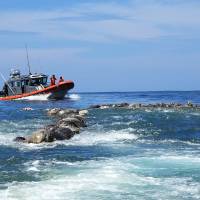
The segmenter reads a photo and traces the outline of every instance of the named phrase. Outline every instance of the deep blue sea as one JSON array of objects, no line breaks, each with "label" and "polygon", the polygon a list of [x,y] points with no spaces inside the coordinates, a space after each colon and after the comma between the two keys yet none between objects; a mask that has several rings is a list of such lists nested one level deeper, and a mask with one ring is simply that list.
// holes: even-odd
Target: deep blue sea
[{"label": "deep blue sea", "polygon": [[[145,200],[200,199],[200,111],[193,110],[141,109],[137,110],[129,109],[120,109],[90,110],[87,119],[88,127],[70,140],[36,145],[16,143],[12,140],[17,136],[28,136],[34,131],[52,122],[53,119],[46,115],[46,109],[55,107],[70,108],[86,108],[93,104],[122,102],[137,103],[176,102],[185,103],[189,101],[200,104],[200,92],[138,92],[116,93],[89,93],[71,94],[64,101],[48,101],[44,99],[36,98],[20,101],[0,102],[0,200],[95,200],[130,199]],[[33,111],[23,111],[24,107],[32,107]]]}]

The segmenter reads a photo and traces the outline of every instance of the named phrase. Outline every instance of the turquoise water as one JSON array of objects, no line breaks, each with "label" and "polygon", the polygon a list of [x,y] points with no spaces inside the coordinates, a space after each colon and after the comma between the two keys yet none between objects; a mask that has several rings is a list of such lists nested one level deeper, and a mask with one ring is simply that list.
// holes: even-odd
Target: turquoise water
[{"label": "turquoise water", "polygon": [[[120,102],[141,102],[145,103],[168,102],[179,102],[184,103],[191,101],[200,104],[200,92],[138,92],[136,93],[85,93],[73,95],[63,101],[36,101],[31,100],[24,101],[0,102],[0,199],[32,199],[36,200],[43,199],[128,199],[200,199],[200,111],[192,110],[140,109],[142,110],[121,109],[91,110],[87,118],[88,127],[69,141],[64,141],[46,144],[20,144],[12,141],[17,136],[25,136],[51,122],[52,118],[47,118],[45,109],[55,107],[72,108],[85,108],[92,104]],[[23,107],[32,107],[33,111],[23,111]]]}]

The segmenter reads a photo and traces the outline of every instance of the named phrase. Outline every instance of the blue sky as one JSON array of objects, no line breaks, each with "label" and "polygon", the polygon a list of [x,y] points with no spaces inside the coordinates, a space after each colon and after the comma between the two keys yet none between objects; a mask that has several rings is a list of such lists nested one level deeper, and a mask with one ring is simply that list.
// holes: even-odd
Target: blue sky
[{"label": "blue sky", "polygon": [[138,91],[173,90],[200,90],[200,0],[118,0],[112,1],[108,0],[96,1],[78,0],[74,1],[70,0],[36,0],[32,1],[22,0],[0,0],[0,71],[7,76],[10,68],[20,68],[24,74],[27,70],[26,63],[25,44],[27,43],[29,47],[30,61],[32,67],[32,71],[58,75],[62,74],[67,79],[72,79],[75,83],[75,87],[74,91],[80,92],[89,91]]}]

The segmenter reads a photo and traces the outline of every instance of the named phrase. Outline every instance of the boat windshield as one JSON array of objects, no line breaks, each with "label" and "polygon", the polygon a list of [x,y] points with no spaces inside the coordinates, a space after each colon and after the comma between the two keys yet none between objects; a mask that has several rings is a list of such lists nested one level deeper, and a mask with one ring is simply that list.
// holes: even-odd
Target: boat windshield
[{"label": "boat windshield", "polygon": [[31,86],[35,86],[39,85],[43,84],[41,85],[46,85],[47,81],[47,77],[43,77],[41,78],[37,78],[31,79]]}]

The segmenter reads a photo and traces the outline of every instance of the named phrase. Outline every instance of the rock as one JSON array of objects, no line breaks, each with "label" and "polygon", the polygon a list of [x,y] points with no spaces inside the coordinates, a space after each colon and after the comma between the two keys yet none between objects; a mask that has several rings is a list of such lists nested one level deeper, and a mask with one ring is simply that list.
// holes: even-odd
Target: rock
[{"label": "rock", "polygon": [[61,109],[59,108],[55,108],[53,109],[48,109],[47,115],[48,114],[50,116],[54,116],[58,114],[59,111],[60,113]]},{"label": "rock", "polygon": [[73,137],[75,134],[70,128],[66,127],[60,127],[56,128],[53,134],[54,139],[57,140],[64,140],[68,139],[67,140]]},{"label": "rock", "polygon": [[135,104],[129,104],[129,106],[127,107],[131,108],[135,108]]},{"label": "rock", "polygon": [[118,104],[118,107],[128,107],[130,105],[127,103],[122,103]]},{"label": "rock", "polygon": [[175,105],[176,108],[180,108],[182,105],[183,104],[177,103]]},{"label": "rock", "polygon": [[15,141],[25,142],[38,144],[44,142],[52,142],[56,140],[62,140],[69,139],[80,132],[80,128],[85,127],[86,127],[86,124],[84,118],[85,115],[88,114],[88,110],[67,109],[53,108],[55,109],[48,109],[47,112],[49,116],[58,117],[59,120],[54,124],[53,125],[49,125],[40,130],[39,130],[35,132],[30,136],[26,138],[22,137],[19,137],[15,138]]},{"label": "rock", "polygon": [[75,127],[79,128],[82,127],[86,127],[86,125],[84,121],[85,120],[82,120],[74,117],[72,118],[65,118],[58,121],[57,125],[60,126],[62,125]]},{"label": "rock", "polygon": [[59,127],[63,128],[67,128],[71,129],[71,131],[75,134],[79,134],[80,130],[80,128],[74,126],[68,125],[68,126],[64,124],[60,124]]},{"label": "rock", "polygon": [[102,106],[100,105],[93,105],[88,108],[93,109],[99,108]]},{"label": "rock", "polygon": [[29,143],[33,143],[38,144],[44,141],[45,141],[45,135],[46,137],[45,132],[45,131],[46,130],[42,129],[41,130],[34,132],[31,136],[27,138],[27,142]]},{"label": "rock", "polygon": [[44,142],[52,142],[58,140],[64,140],[69,139],[75,135],[75,131],[73,132],[70,127],[59,126],[51,125],[47,127],[44,128],[46,129],[42,129],[32,134],[32,136],[31,136],[26,139],[28,143],[32,143],[37,144]]},{"label": "rock", "polygon": [[17,137],[13,140],[16,142],[26,142],[27,141],[25,137]]},{"label": "rock", "polygon": [[75,115],[70,117],[75,118],[79,120],[82,125],[80,126],[83,127],[87,127],[87,125],[85,121],[85,118],[82,116],[78,115]]},{"label": "rock", "polygon": [[57,127],[56,125],[49,125],[44,128],[45,132],[45,142],[53,142],[55,140],[54,133]]},{"label": "rock", "polygon": [[161,108],[166,108],[166,104],[165,103],[161,103]]},{"label": "rock", "polygon": [[88,110],[80,110],[79,113],[80,116],[84,116],[88,114]]},{"label": "rock", "polygon": [[49,116],[56,116],[62,118],[66,117],[70,115],[77,114],[79,114],[79,111],[76,109],[63,109],[55,108],[53,109],[49,109],[47,113]]},{"label": "rock", "polygon": [[161,109],[165,108],[172,109],[189,108],[194,108],[199,109],[200,107],[200,105],[196,105],[192,103],[189,101],[186,105],[179,103],[164,103],[148,104],[130,104],[126,103],[112,104],[106,104],[90,106],[90,108],[98,108],[102,109],[113,108],[129,108],[134,109],[145,108],[149,108],[153,109],[156,108]]},{"label": "rock", "polygon": [[191,103],[189,100],[186,106],[189,107],[193,107],[192,101]]},{"label": "rock", "polygon": [[142,107],[142,104],[137,104],[136,103],[135,108],[137,108],[137,109]]},{"label": "rock", "polygon": [[58,116],[62,118],[69,116],[69,115],[78,114],[79,111],[75,109],[64,109],[66,110],[62,110],[57,113]]}]

